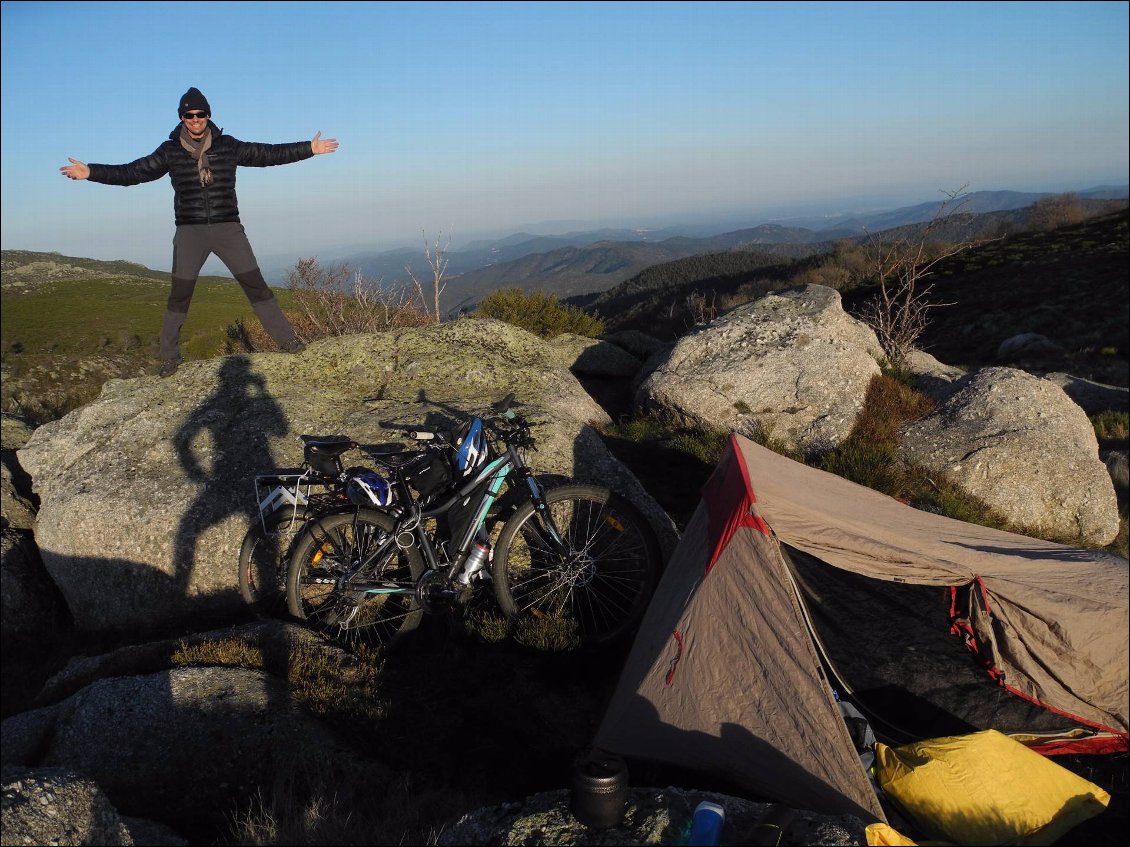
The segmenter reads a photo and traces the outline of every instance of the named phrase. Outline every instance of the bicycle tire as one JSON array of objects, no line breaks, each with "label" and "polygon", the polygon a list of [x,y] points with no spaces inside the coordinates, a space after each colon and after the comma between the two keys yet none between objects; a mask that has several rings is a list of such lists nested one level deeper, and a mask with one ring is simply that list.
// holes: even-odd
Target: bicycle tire
[{"label": "bicycle tire", "polygon": [[307,508],[281,508],[261,519],[255,519],[242,541],[239,557],[239,588],[242,599],[257,617],[278,617],[286,613],[286,584],[288,564],[295,540],[301,532],[312,513]]},{"label": "bicycle tire", "polygon": [[[419,626],[423,611],[414,593],[405,595],[377,594],[343,590],[331,581],[364,556],[395,529],[396,521],[384,512],[360,508],[355,512],[334,514],[310,520],[296,544],[288,566],[287,605],[290,614],[312,628],[344,641],[364,640],[372,645],[390,648],[404,635]],[[416,584],[424,570],[423,560],[415,545],[406,549],[393,545],[383,561],[378,563],[370,578],[401,584]]]},{"label": "bicycle tire", "polygon": [[626,635],[638,625],[654,592],[660,569],[659,547],[650,524],[630,502],[604,487],[585,485],[567,485],[548,490],[544,499],[569,550],[564,558],[551,550],[532,502],[524,503],[504,525],[496,544],[492,573],[497,602],[507,618],[514,619],[523,615],[567,617],[575,622],[582,646],[600,646]]}]

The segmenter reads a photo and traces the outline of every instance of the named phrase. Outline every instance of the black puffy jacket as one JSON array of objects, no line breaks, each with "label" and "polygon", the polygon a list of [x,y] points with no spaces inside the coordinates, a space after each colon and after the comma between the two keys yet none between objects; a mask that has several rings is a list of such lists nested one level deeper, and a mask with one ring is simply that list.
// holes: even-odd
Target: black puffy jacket
[{"label": "black puffy jacket", "polygon": [[207,153],[213,176],[213,182],[206,187],[201,186],[196,161],[181,145],[179,140],[180,124],[151,155],[123,165],[90,164],[90,180],[98,183],[127,186],[155,180],[168,173],[174,192],[175,225],[239,222],[238,205],[235,192],[237,166],[264,167],[293,163],[313,156],[310,141],[280,144],[266,144],[239,141],[209,122],[213,142]]}]

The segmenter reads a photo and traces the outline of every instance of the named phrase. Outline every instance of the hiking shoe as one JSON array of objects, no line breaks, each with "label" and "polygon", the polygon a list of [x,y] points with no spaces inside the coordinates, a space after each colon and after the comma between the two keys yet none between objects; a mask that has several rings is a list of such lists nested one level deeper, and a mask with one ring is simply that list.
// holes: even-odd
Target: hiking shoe
[{"label": "hiking shoe", "polygon": [[180,356],[173,359],[167,359],[162,362],[158,371],[158,375],[162,378],[167,378],[176,372],[183,360]]},{"label": "hiking shoe", "polygon": [[282,347],[283,352],[293,354],[302,353],[306,348],[306,346],[300,339],[296,338]]}]

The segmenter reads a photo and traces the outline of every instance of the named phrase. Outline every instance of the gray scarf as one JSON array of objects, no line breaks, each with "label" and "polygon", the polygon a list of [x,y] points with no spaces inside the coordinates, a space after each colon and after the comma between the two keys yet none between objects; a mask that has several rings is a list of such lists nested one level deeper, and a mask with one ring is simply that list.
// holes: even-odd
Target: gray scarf
[{"label": "gray scarf", "polygon": [[186,128],[182,126],[179,136],[180,144],[196,160],[201,186],[207,186],[211,184],[213,179],[210,163],[206,154],[212,144],[212,136],[210,127],[199,140],[193,138]]}]

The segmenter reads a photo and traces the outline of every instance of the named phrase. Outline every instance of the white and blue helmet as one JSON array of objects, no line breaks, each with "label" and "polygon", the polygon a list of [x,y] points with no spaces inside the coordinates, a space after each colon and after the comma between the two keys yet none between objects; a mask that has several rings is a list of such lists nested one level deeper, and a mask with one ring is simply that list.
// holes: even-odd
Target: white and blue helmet
[{"label": "white and blue helmet", "polygon": [[480,418],[476,417],[463,423],[456,432],[453,442],[456,448],[453,461],[458,474],[466,477],[487,461],[488,455],[488,445],[486,435]]},{"label": "white and blue helmet", "polygon": [[346,486],[346,492],[351,502],[361,507],[378,508],[387,507],[393,502],[394,493],[387,479],[372,471],[366,470],[350,476]]}]

